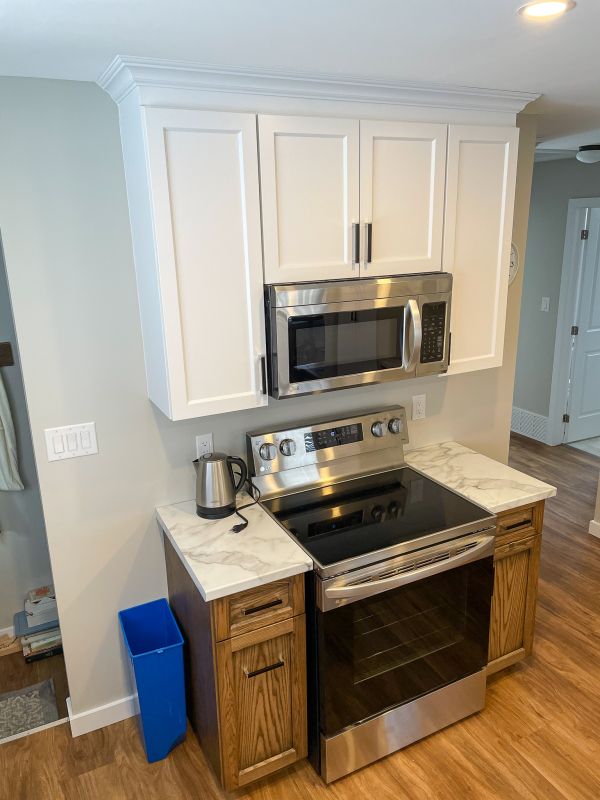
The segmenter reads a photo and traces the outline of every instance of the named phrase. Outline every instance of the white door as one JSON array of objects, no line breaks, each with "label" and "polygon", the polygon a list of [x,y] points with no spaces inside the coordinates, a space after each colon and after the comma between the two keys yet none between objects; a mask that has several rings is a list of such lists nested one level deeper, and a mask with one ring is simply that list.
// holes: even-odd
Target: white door
[{"label": "white door", "polygon": [[259,130],[265,282],[269,284],[358,277],[359,271],[353,238],[353,226],[359,223],[359,120],[259,115]]},{"label": "white door", "polygon": [[447,125],[388,121],[360,121],[360,202],[362,247],[361,252],[361,277],[373,277],[437,271],[441,270],[447,130]]},{"label": "white door", "polygon": [[443,270],[453,274],[453,287],[451,325],[451,361],[448,374],[452,374],[502,366],[503,353],[519,132],[517,128],[501,127],[455,126],[449,126]]},{"label": "white door", "polygon": [[600,436],[600,208],[591,208],[589,212],[588,233],[581,273],[575,318],[578,332],[574,339],[574,349],[571,369],[569,413],[569,422],[567,426],[567,442]]},{"label": "white door", "polygon": [[[261,392],[260,360],[264,350],[262,262],[256,128],[255,115],[156,108],[143,108],[157,265],[153,276],[151,264],[136,263],[141,306],[146,309],[159,302],[161,317],[146,315],[153,322],[143,326],[146,361],[164,358],[163,368],[167,385],[168,407],[159,406],[172,419],[177,420],[266,405],[267,399]],[[164,352],[157,347],[161,336],[164,340]],[[154,400],[149,379],[150,398]]]}]

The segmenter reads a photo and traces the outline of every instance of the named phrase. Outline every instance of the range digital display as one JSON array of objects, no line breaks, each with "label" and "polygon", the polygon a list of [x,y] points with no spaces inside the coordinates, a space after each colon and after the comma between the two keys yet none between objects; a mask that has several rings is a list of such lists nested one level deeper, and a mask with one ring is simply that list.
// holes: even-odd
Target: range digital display
[{"label": "range digital display", "polygon": [[363,441],[363,431],[362,424],[358,423],[344,426],[332,428],[328,428],[314,432],[305,434],[305,444],[307,452],[311,452],[341,445]]}]

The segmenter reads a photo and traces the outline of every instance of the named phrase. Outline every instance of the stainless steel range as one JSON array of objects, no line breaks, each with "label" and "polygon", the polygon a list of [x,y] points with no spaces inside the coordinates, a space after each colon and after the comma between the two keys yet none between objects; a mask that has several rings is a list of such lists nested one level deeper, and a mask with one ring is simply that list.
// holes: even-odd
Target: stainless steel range
[{"label": "stainless steel range", "polygon": [[494,515],[404,464],[404,445],[409,442],[405,409],[397,406],[344,418],[324,419],[288,427],[254,432],[247,434],[248,464],[264,508],[289,532],[313,559],[314,571],[307,574],[306,594],[309,708],[309,758],[328,783],[473,713],[484,707],[491,598],[493,589]]}]

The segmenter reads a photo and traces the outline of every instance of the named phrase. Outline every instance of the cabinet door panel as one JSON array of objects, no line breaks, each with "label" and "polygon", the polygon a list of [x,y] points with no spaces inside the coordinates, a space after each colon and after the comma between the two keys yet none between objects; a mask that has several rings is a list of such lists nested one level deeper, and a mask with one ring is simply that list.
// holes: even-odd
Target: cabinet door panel
[{"label": "cabinet door panel", "polygon": [[353,223],[358,223],[359,185],[358,181],[359,137],[359,122],[355,120],[267,116],[259,115],[261,189],[262,195],[265,282],[276,283],[358,277],[358,265],[353,269],[351,236]]},{"label": "cabinet door panel", "polygon": [[363,239],[365,235],[364,223],[372,223],[371,262],[367,262],[364,244],[361,255],[361,276],[366,277],[437,271],[441,268],[447,125],[379,121],[361,121],[361,218]]},{"label": "cabinet door panel", "polygon": [[260,391],[259,358],[263,350],[262,267],[256,131],[254,115],[153,108],[144,109],[167,366],[171,419],[180,419],[255,407],[267,403]]},{"label": "cabinet door panel", "polygon": [[508,282],[519,130],[515,128],[468,127],[450,125],[449,130],[443,269],[453,274],[452,337],[451,363],[448,374],[454,374],[502,365]]}]

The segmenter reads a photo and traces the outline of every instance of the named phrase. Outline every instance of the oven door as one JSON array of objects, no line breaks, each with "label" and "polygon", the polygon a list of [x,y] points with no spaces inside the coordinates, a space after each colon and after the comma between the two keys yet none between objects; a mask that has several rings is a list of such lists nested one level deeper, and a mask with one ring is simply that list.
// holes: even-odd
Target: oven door
[{"label": "oven door", "polygon": [[317,643],[319,670],[319,724],[321,736],[332,736],[401,704],[407,703],[477,672],[486,667],[494,573],[493,562],[494,536],[464,537],[453,545],[437,546],[362,570],[359,578],[347,576],[343,580],[322,581],[317,593]]},{"label": "oven door", "polygon": [[414,377],[419,356],[421,335],[418,297],[393,297],[313,305],[279,308],[275,310],[274,331],[276,342],[272,350],[276,358],[271,357],[272,395],[278,398],[308,394]]}]

